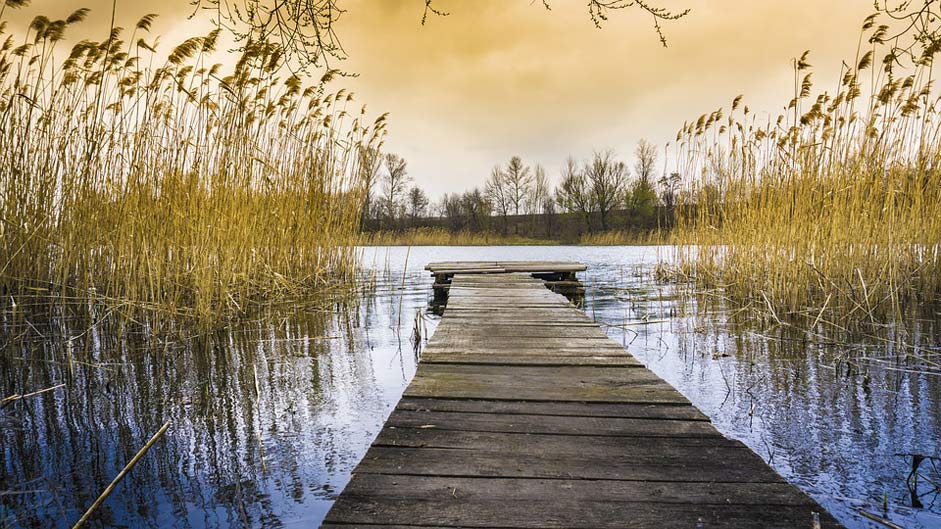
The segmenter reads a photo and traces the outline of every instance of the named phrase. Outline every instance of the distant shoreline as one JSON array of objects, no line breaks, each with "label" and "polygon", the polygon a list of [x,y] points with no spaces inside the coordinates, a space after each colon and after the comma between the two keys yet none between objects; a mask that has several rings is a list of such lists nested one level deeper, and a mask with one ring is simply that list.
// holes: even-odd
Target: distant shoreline
[{"label": "distant shoreline", "polygon": [[421,228],[394,232],[374,232],[361,234],[357,245],[366,247],[387,246],[558,246],[654,246],[668,244],[671,239],[669,232],[647,232],[637,233],[633,232],[611,231],[600,233],[583,234],[576,240],[543,239],[487,232],[450,232],[446,230]]}]

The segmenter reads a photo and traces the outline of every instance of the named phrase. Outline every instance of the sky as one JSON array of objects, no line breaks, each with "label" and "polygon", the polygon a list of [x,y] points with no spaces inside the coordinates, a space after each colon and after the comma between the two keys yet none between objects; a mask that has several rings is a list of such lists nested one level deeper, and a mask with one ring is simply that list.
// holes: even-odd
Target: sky
[{"label": "sky", "polygon": [[[336,82],[353,90],[372,115],[391,114],[385,149],[405,157],[413,181],[434,197],[482,184],[495,164],[505,164],[512,155],[520,155],[526,164],[542,164],[555,182],[567,156],[584,159],[597,150],[611,149],[631,165],[635,145],[642,137],[664,148],[684,122],[721,107],[727,108],[738,93],[757,115],[777,116],[794,93],[791,60],[809,48],[817,87],[835,92],[842,60],[855,57],[861,22],[872,11],[872,0],[659,0],[652,3],[676,10],[691,9],[686,18],[662,24],[669,46],[661,46],[649,15],[633,9],[612,12],[600,30],[590,21],[585,0],[550,0],[551,12],[538,0],[435,0],[434,5],[449,16],[430,16],[422,27],[423,0],[344,0],[345,12],[336,27],[349,59],[332,64],[358,76]],[[116,24],[130,26],[149,11],[161,14],[153,28],[167,48],[211,26],[206,16],[193,13],[189,0],[116,0]],[[38,14],[60,19],[79,7],[90,7],[93,13],[75,37],[94,38],[110,26],[112,0],[37,0],[13,18],[13,24]]]}]

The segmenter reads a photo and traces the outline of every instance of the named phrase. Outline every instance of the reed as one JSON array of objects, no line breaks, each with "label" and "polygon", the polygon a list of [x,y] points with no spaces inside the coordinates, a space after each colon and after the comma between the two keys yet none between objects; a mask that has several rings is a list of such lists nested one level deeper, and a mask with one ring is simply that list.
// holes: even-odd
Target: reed
[{"label": "reed", "polygon": [[220,31],[190,38],[164,53],[148,34],[155,15],[144,16],[129,32],[115,27],[100,41],[83,40],[66,50],[66,36],[89,12],[81,8],[63,21],[36,16],[25,36],[10,34],[0,12],[0,286],[4,305],[36,295],[68,302],[102,299],[128,311],[147,310],[210,319],[242,312],[256,303],[288,293],[317,292],[349,283],[353,276],[359,207],[362,195],[359,161],[361,152],[381,145],[386,116],[371,121],[346,90],[326,91],[334,70],[312,85],[284,70],[282,48],[266,42],[248,42],[233,68],[212,63]]},{"label": "reed", "polygon": [[666,230],[653,230],[651,231],[611,231],[591,233],[587,233],[580,236],[578,240],[578,245],[591,246],[612,246],[635,245],[660,245],[667,244],[670,240],[670,232]]},{"label": "reed", "polygon": [[677,273],[689,277],[779,321],[800,316],[817,324],[826,321],[872,321],[899,316],[909,308],[941,300],[941,109],[933,81],[933,60],[939,49],[938,43],[915,47],[909,65],[894,41],[887,43],[888,26],[876,25],[875,15],[865,21],[856,59],[844,64],[836,93],[815,93],[808,53],[794,60],[794,96],[783,115],[764,121],[736,97],[729,112],[719,109],[684,125],[677,135],[676,154],[678,169],[695,180],[687,188],[678,228]]}]

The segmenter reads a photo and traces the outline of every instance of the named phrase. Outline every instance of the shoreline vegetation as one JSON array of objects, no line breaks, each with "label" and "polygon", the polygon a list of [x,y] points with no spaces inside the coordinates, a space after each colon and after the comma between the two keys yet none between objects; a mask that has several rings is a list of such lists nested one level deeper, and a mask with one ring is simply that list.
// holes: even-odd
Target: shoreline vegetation
[{"label": "shoreline vegetation", "polygon": [[611,231],[599,233],[582,234],[573,240],[561,240],[512,235],[504,235],[498,232],[472,232],[468,231],[452,232],[443,228],[420,227],[397,231],[381,231],[362,233],[358,245],[363,246],[549,246],[562,245],[595,246],[652,245],[669,244],[669,233],[657,231],[640,233],[625,231]]},{"label": "shoreline vegetation", "polygon": [[[941,305],[941,100],[934,86],[934,61],[941,48],[941,32],[937,18],[914,4],[889,13],[870,15],[862,26],[856,57],[844,62],[836,92],[815,92],[808,51],[793,61],[794,95],[778,118],[759,118],[736,96],[728,113],[720,108],[685,124],[676,136],[677,171],[697,177],[689,200],[701,205],[677,218],[678,262],[674,275],[741,303],[744,314],[756,315],[778,324],[797,319],[813,332],[827,325],[839,328],[848,323],[883,323],[910,318],[917,309]],[[893,21],[903,29],[894,35]]]},{"label": "shoreline vegetation", "polygon": [[20,311],[46,303],[82,307],[98,301],[131,318],[141,314],[161,314],[209,322],[240,314],[265,301],[304,292],[316,295],[345,290],[354,276],[362,166],[378,152],[385,130],[385,115],[371,121],[346,90],[327,92],[333,70],[311,85],[282,67],[285,59],[278,45],[249,41],[231,71],[210,62],[219,43],[220,30],[184,40],[165,56],[148,32],[156,15],[146,15],[129,30],[114,27],[101,41],[82,40],[64,50],[66,35],[86,18],[88,9],[79,9],[62,21],[35,16],[25,36],[14,37],[0,21],[0,226],[0,290],[4,305]]}]

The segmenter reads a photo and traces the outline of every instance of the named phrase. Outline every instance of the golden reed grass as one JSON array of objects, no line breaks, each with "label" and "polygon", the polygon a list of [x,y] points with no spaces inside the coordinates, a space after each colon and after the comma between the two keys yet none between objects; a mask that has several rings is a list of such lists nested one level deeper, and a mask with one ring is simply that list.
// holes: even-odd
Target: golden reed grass
[{"label": "golden reed grass", "polygon": [[670,239],[669,231],[663,230],[653,230],[648,232],[618,231],[613,231],[590,233],[584,234],[579,237],[577,244],[587,246],[611,246],[634,245],[660,245],[667,244]]},{"label": "golden reed grass", "polygon": [[683,126],[677,137],[679,169],[700,182],[690,188],[676,235],[679,241],[679,271],[709,286],[720,287],[732,298],[753,305],[776,319],[803,315],[817,322],[824,318],[848,318],[860,321],[901,314],[906,308],[941,300],[941,109],[932,78],[933,59],[939,50],[937,43],[918,49],[903,72],[901,51],[885,42],[888,27],[875,25],[875,16],[866,19],[856,59],[844,67],[836,95],[824,92],[814,96],[807,52],[794,62],[794,96],[783,115],[765,122],[735,98],[728,116],[720,109]]},{"label": "golden reed grass", "polygon": [[370,122],[345,90],[325,93],[332,71],[311,87],[285,70],[279,46],[250,41],[230,72],[210,62],[220,33],[191,37],[162,56],[147,35],[155,15],[144,16],[129,32],[116,27],[100,42],[84,40],[63,51],[66,32],[83,20],[88,11],[81,9],[62,21],[36,16],[24,38],[10,34],[0,12],[0,286],[5,305],[36,293],[62,300],[105,299],[124,306],[211,318],[245,311],[251,304],[287,292],[318,292],[350,279],[355,263],[355,244],[361,198],[360,159],[380,146],[386,117]]}]

